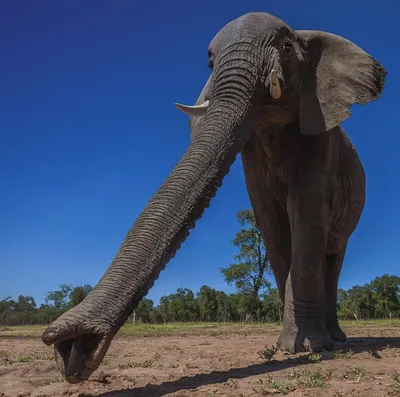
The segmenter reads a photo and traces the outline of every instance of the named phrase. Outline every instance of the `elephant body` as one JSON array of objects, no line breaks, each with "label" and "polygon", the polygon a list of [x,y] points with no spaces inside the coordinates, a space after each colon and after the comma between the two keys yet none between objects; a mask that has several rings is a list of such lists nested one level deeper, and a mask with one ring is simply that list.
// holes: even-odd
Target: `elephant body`
[{"label": "elephant body", "polygon": [[379,98],[384,86],[386,71],[375,59],[349,40],[327,32],[294,30],[280,19],[266,13],[248,13],[230,22],[217,33],[208,48],[208,60],[211,73],[194,106],[176,105],[190,116],[191,143],[179,162],[150,200],[127,234],[113,261],[96,286],[82,302],[61,316],[47,328],[41,337],[44,343],[55,346],[57,364],[68,382],[75,383],[85,380],[98,368],[114,336],[151,287],[208,206],[237,155],[241,153],[247,187],[256,218],[263,236],[284,307],[283,329],[279,338],[281,349],[293,352],[331,350],[335,341],[345,340],[345,336],[338,324],[336,309],[337,284],[348,240],[358,223],[365,201],[365,178],[363,168],[353,146],[341,127],[341,123],[350,116],[350,107],[356,103],[364,105]]},{"label": "elephant body", "polygon": [[[343,341],[345,337],[338,324],[337,317],[337,292],[338,280],[348,240],[355,228],[361,215],[365,200],[365,177],[363,168],[356,151],[342,128],[338,127],[317,136],[303,136],[296,128],[278,127],[272,131],[262,127],[253,132],[241,153],[246,183],[251,202],[268,254],[282,302],[285,303],[285,293],[291,294],[291,287],[286,292],[286,284],[290,271],[292,260],[307,252],[307,246],[313,259],[308,263],[309,271],[304,276],[303,284],[307,294],[311,285],[321,303],[321,318],[325,317],[326,328],[333,341]],[[293,337],[285,342],[283,334],[281,340],[287,350],[294,352],[300,349]],[[304,235],[308,237],[299,241],[298,253],[294,245],[292,235],[295,239]],[[324,347],[329,349],[331,342],[327,336]],[[309,239],[308,228],[312,229],[313,239]]]}]

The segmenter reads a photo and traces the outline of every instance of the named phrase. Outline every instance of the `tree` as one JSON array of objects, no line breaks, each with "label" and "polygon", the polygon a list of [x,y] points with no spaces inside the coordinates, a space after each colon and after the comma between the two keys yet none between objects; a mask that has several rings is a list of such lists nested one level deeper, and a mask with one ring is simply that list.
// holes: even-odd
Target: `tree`
[{"label": "tree", "polygon": [[16,303],[11,297],[7,297],[7,298],[1,300],[0,303],[0,324],[3,325],[10,325],[9,320],[11,314],[16,307]]},{"label": "tree", "polygon": [[45,301],[47,305],[49,302],[53,302],[53,306],[56,308],[62,309],[66,309],[68,306],[69,300],[69,296],[72,290],[72,285],[61,284],[59,290],[52,291],[48,292],[45,296]]},{"label": "tree", "polygon": [[243,294],[245,301],[245,306],[247,317],[254,314],[260,306],[260,299],[259,294],[271,285],[265,278],[266,273],[271,271],[266,250],[264,246],[262,236],[252,210],[242,210],[237,213],[237,218],[242,228],[236,235],[232,243],[239,249],[239,253],[235,257],[236,262],[225,268],[221,268],[220,270],[226,282],[230,285],[234,285],[241,294]]},{"label": "tree", "polygon": [[136,321],[138,321],[144,323],[150,323],[151,321],[151,314],[154,309],[154,303],[152,300],[145,298],[139,304],[135,310],[136,316]]},{"label": "tree", "polygon": [[231,298],[236,294],[228,295],[222,291],[216,291],[217,311],[217,321],[227,322],[228,321],[237,321],[239,318],[236,308],[234,300]]},{"label": "tree", "polygon": [[230,294],[230,300],[234,309],[236,317],[235,320],[238,321],[244,321],[246,318],[248,311],[249,304],[248,302],[250,294],[236,293],[234,294]]},{"label": "tree", "polygon": [[217,316],[218,306],[217,295],[216,290],[212,288],[205,285],[201,287],[200,292],[197,294],[197,298],[200,311],[200,316],[202,320],[209,321],[215,321]]},{"label": "tree", "polygon": [[396,276],[391,276],[387,274],[382,275],[384,276],[376,277],[370,284],[370,288],[374,297],[376,302],[375,311],[374,315],[377,316],[387,318],[394,316],[400,315],[400,277]]},{"label": "tree", "polygon": [[69,300],[68,307],[71,308],[77,305],[84,300],[87,295],[89,294],[92,289],[92,286],[86,284],[82,286],[78,286],[72,289],[72,290],[69,294]]},{"label": "tree", "polygon": [[272,322],[281,322],[283,315],[283,305],[278,292],[277,288],[273,288],[269,287],[263,295],[263,313],[267,321]]},{"label": "tree", "polygon": [[195,300],[193,292],[189,289],[185,288],[178,288],[175,294],[171,295],[169,306],[169,312],[172,321],[194,321],[198,318],[199,312],[197,301]]},{"label": "tree", "polygon": [[363,286],[356,285],[344,293],[341,291],[338,295],[341,300],[339,304],[339,310],[338,314],[340,318],[354,318],[358,320],[363,319],[368,319],[374,317],[374,308],[376,304],[375,300],[369,285],[367,284]]},{"label": "tree", "polygon": [[158,324],[165,322],[163,318],[162,314],[160,311],[160,306],[157,306],[150,314],[150,319],[151,323],[160,323]]},{"label": "tree", "polygon": [[162,320],[162,322],[166,323],[169,319],[170,314],[171,296],[171,295],[167,296],[162,296],[160,299],[160,303],[157,309],[158,312]]},{"label": "tree", "polygon": [[34,299],[32,297],[28,296],[19,295],[18,300],[15,305],[15,310],[22,312],[32,312],[36,308],[36,304]]}]

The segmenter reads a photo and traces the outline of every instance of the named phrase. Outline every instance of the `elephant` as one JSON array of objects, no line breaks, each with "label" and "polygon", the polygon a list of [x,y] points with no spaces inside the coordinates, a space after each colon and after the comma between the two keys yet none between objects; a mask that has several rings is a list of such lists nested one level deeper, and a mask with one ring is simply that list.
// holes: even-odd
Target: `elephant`
[{"label": "elephant", "polygon": [[352,42],[338,35],[321,31],[294,30],[279,18],[265,12],[249,12],[231,21],[214,36],[207,49],[210,75],[195,104],[191,106],[176,104],[177,108],[189,115],[190,143],[182,157],[164,182],[151,198],[130,229],[110,265],[95,287],[84,300],[51,323],[41,337],[46,345],[54,345],[57,364],[65,379],[71,383],[78,383],[88,379],[99,366],[116,333],[147,293],[210,203],[236,158],[240,153],[249,198],[269,256],[272,269],[284,308],[283,326],[278,340],[281,350],[292,352],[332,350],[336,341],[344,341],[346,336],[339,326],[336,306],[338,281],[348,241],[357,226],[365,204],[366,190],[365,173],[357,152],[341,125],[351,114],[350,107],[356,103],[364,105],[381,97],[387,72],[378,61]]}]

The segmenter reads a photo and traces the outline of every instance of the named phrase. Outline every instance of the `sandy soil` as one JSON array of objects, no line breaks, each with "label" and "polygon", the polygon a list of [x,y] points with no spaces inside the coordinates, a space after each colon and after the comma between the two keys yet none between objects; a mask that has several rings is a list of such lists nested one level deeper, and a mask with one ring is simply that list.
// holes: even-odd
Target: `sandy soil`
[{"label": "sandy soil", "polygon": [[276,343],[279,327],[269,327],[260,328],[220,327],[208,331],[160,336],[137,336],[121,335],[116,337],[102,365],[89,381],[79,385],[71,385],[63,381],[56,367],[51,349],[42,344],[37,335],[27,336],[0,329],[0,397],[29,396],[81,396],[123,397],[200,396],[263,396],[274,395],[305,396],[400,396],[400,326],[388,327],[369,326],[346,329],[350,340],[336,347],[342,351],[317,355],[276,353],[271,362],[267,363],[260,358],[259,351]]}]

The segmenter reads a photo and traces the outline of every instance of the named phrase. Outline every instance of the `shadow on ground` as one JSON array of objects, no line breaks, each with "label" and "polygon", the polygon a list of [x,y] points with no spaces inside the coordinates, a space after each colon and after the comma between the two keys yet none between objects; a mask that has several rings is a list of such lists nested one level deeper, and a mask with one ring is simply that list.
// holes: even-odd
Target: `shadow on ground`
[{"label": "shadow on ground", "polygon": [[[262,375],[310,363],[307,359],[307,356],[304,357],[290,358],[268,364],[256,364],[241,368],[235,368],[225,371],[216,371],[184,377],[173,381],[164,382],[160,384],[152,384],[142,387],[109,392],[98,395],[98,397],[161,397],[167,394],[185,390],[197,389],[201,386],[227,382],[230,378],[235,379],[241,379],[257,375]],[[351,350],[355,353],[369,352],[374,357],[378,359],[382,358],[378,352],[389,346],[393,348],[400,348],[400,338],[390,337],[374,337],[372,338],[350,338],[345,342],[336,344],[335,350]],[[324,356],[324,361],[334,359],[334,354],[327,352]]]},{"label": "shadow on ground", "polygon": [[400,337],[376,337],[356,338],[352,337],[347,339],[347,341],[342,343],[336,343],[335,350],[340,350],[351,349],[355,353],[369,352],[374,358],[380,359],[382,358],[378,351],[381,351],[387,347],[400,348]]}]

